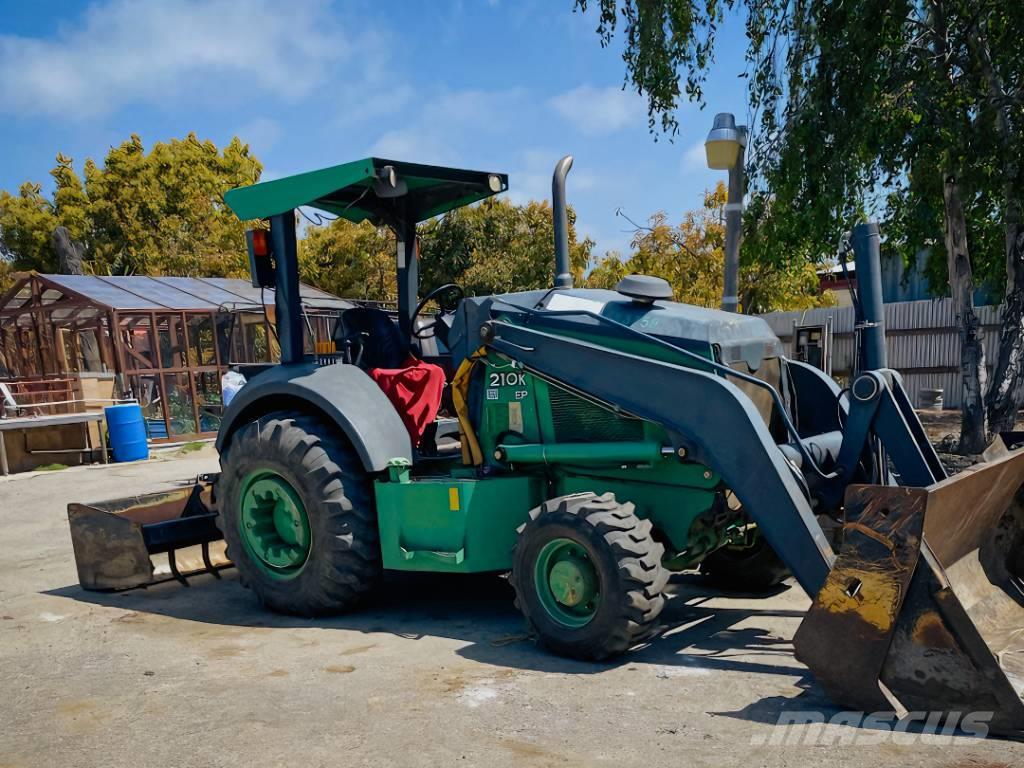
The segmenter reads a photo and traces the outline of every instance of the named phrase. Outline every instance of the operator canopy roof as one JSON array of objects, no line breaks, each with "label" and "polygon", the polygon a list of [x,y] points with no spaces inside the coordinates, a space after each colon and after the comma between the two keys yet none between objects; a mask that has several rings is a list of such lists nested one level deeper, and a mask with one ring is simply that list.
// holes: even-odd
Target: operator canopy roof
[{"label": "operator canopy roof", "polygon": [[480,200],[509,189],[507,174],[465,170],[394,161],[371,157],[341,165],[233,189],[225,193],[225,202],[241,220],[265,219],[304,205],[359,223],[364,220],[394,226],[401,223],[415,223]]}]

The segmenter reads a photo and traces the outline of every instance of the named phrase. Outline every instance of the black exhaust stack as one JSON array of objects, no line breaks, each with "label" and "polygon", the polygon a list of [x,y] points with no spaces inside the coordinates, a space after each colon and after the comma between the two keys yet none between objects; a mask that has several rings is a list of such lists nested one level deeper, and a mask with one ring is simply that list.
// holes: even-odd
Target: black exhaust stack
[{"label": "black exhaust stack", "polygon": [[568,218],[565,188],[566,184],[566,178],[573,164],[573,159],[572,155],[566,155],[556,165],[552,182],[552,197],[555,261],[555,273],[554,288],[571,288],[573,284],[569,255],[568,228]]},{"label": "black exhaust stack", "polygon": [[860,339],[860,370],[878,370],[888,368],[887,359],[881,278],[879,226],[874,221],[855,226],[852,231],[852,244],[854,252],[857,286],[857,328]]}]

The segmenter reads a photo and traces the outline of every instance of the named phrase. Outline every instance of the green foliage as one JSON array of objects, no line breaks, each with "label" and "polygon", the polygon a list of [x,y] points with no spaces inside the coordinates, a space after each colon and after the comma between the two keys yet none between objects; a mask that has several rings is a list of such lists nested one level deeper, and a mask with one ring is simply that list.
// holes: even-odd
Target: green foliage
[{"label": "green foliage", "polygon": [[14,283],[14,267],[9,259],[0,254],[0,295],[7,291]]},{"label": "green foliage", "polygon": [[821,261],[833,254],[838,237],[869,214],[880,217],[890,242],[909,261],[920,248],[931,248],[933,287],[941,290],[947,282],[943,249],[942,187],[945,176],[956,175],[964,198],[976,277],[998,289],[1006,282],[1005,223],[1019,210],[1024,171],[1020,158],[1024,126],[1024,3],[992,0],[826,0],[574,0],[575,9],[599,8],[599,40],[607,46],[621,28],[627,81],[647,96],[653,131],[659,119],[662,131],[676,132],[675,112],[683,95],[702,103],[701,86],[712,58],[712,44],[724,10],[740,6],[745,10],[751,109],[759,117],[747,155],[752,198],[745,220],[745,256],[756,261],[788,263],[798,257]]},{"label": "green foliage", "polygon": [[51,234],[60,221],[52,202],[43,195],[39,184],[23,183],[17,195],[12,195],[5,191],[0,192],[0,250],[11,270],[25,270],[32,269],[49,272],[57,271],[57,258],[50,242]]},{"label": "green foliage", "polygon": [[711,62],[716,29],[722,19],[724,10],[733,7],[735,0],[591,0],[575,0],[573,8],[585,13],[591,4],[597,8],[599,19],[597,30],[603,46],[610,45],[620,25],[625,41],[623,56],[627,71],[626,82],[648,98],[649,127],[653,130],[659,120],[662,131],[674,135],[677,131],[678,125],[674,114],[683,94],[691,101],[703,102],[703,84],[708,66]]},{"label": "green foliage", "polygon": [[166,394],[167,398],[167,410],[174,432],[178,434],[188,434],[197,432],[191,397],[187,390],[177,385],[172,385]]},{"label": "green foliage", "polygon": [[[504,200],[488,199],[477,205],[455,210],[420,226],[420,271],[421,293],[448,282],[459,283],[471,296],[547,287],[553,283],[553,232],[550,206],[546,203],[531,202],[524,205],[516,205]],[[395,260],[395,239],[390,230],[367,223],[356,224],[337,218],[327,227],[309,227],[300,243],[300,273],[303,279],[342,297],[392,301],[396,299]],[[570,259],[577,280],[581,280],[593,247],[592,240],[577,241],[573,214],[570,210]]]},{"label": "green foliage", "polygon": [[[663,211],[650,217],[648,226],[637,231],[632,244],[636,252],[625,261],[617,255],[607,256],[591,272],[586,283],[592,287],[613,288],[625,274],[638,273],[662,277],[672,286],[675,300],[716,309],[721,303],[724,278],[724,208],[727,201],[727,188],[720,182],[714,190],[706,192],[703,208],[687,213],[679,226],[671,225]],[[800,309],[829,304],[830,298],[819,294],[819,284],[814,267],[808,261],[798,260],[785,264],[745,259],[741,265],[740,282],[741,306],[748,313]]]},{"label": "green foliage", "polygon": [[[960,0],[932,0],[928,2],[861,0],[839,4],[818,0],[793,6],[778,0],[765,0],[750,4],[751,60],[756,66],[751,97],[762,116],[754,151],[762,191],[770,189],[774,205],[785,208],[787,216],[763,226],[776,252],[782,249],[824,250],[869,209],[881,218],[891,246],[896,246],[909,261],[920,248],[931,248],[933,287],[941,291],[947,281],[942,243],[943,222],[942,188],[946,177],[955,177],[961,190],[971,231],[971,249],[976,275],[998,289],[1006,278],[1000,230],[1001,181],[994,171],[1006,160],[993,131],[994,120],[974,49],[986,39],[989,22],[1000,15],[1001,4]],[[782,67],[775,53],[777,35],[785,33],[788,45]],[[998,52],[998,56],[1021,50],[1020,40]],[[808,241],[819,238],[817,249]]]},{"label": "green foliage", "polygon": [[137,135],[109,150],[102,166],[89,159],[84,163],[84,180],[75,172],[71,158],[58,154],[52,174],[54,185],[52,197],[45,197],[40,184],[24,183],[16,196],[0,191],[0,249],[13,269],[58,272],[57,258],[50,237],[59,224],[67,227],[73,239],[84,244],[87,268],[95,274],[242,276],[247,272],[243,226],[223,203],[223,193],[233,187],[258,181],[263,166],[236,137],[222,150],[190,133],[185,139],[154,144],[148,153]]},{"label": "green foliage", "polygon": [[[759,117],[748,152],[748,172],[754,192],[745,220],[749,256],[761,263],[787,263],[797,256],[814,259],[827,258],[839,236],[868,213],[880,219],[891,248],[910,262],[922,248],[928,248],[933,289],[948,285],[960,326],[964,391],[963,444],[973,448],[985,444],[984,386],[986,363],[971,294],[979,281],[1005,296],[998,352],[986,398],[987,415],[994,430],[1011,429],[1024,399],[1024,361],[1020,349],[1024,325],[1024,132],[1024,3],[987,0],[737,0],[745,8],[751,107]],[[708,59],[689,39],[681,44],[678,31],[715,30],[715,0],[597,0],[601,8],[600,40],[606,45],[620,11],[627,28],[625,59],[628,78],[648,95],[652,118],[662,112],[664,125],[675,126],[663,113],[675,108],[679,85],[703,78]]]},{"label": "green foliage", "polygon": [[[442,217],[426,223],[420,230],[421,264],[421,284],[430,288],[452,281],[463,286],[468,295],[484,295],[551,286],[554,278],[552,211],[549,203],[532,201],[524,205],[515,205],[506,200],[490,198],[474,206],[454,210]],[[579,241],[576,234],[574,210],[569,209],[569,241],[570,261],[575,281],[578,285],[590,260],[594,242],[588,238]]]},{"label": "green foliage", "polygon": [[322,289],[341,297],[386,301],[396,300],[396,245],[393,233],[385,227],[376,227],[366,221],[357,225],[339,217],[328,226],[312,226],[307,228],[305,235],[299,242],[300,275],[303,281],[311,283]]}]

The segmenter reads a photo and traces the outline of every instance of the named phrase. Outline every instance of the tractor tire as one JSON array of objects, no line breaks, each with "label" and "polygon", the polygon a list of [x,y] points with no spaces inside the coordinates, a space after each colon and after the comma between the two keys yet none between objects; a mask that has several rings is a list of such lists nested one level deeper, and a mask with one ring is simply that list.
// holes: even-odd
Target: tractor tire
[{"label": "tractor tire", "polygon": [[650,635],[665,604],[663,593],[670,574],[662,565],[664,546],[653,539],[651,522],[637,518],[632,503],[618,502],[612,494],[581,493],[553,499],[530,512],[530,520],[520,528],[511,577],[518,607],[536,633],[539,643],[560,655],[596,662],[621,653]]},{"label": "tractor tire", "polygon": [[352,608],[378,584],[382,571],[379,536],[370,480],[354,450],[327,424],[313,416],[284,412],[267,415],[240,428],[221,458],[222,471],[216,489],[219,510],[218,523],[226,542],[228,556],[235,562],[243,585],[253,590],[264,605],[278,612],[309,617],[336,614]]},{"label": "tractor tire", "polygon": [[713,552],[700,565],[701,573],[708,577],[715,585],[730,591],[752,593],[770,593],[790,575],[789,570],[766,540],[759,536],[755,544],[748,548],[736,548],[724,547]]}]

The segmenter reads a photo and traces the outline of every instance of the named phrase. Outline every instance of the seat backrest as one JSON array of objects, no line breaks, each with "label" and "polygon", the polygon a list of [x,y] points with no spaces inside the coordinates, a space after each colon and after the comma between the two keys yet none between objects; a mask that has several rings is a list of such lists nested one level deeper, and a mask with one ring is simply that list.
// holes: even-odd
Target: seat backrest
[{"label": "seat backrest", "polygon": [[356,336],[362,336],[363,351],[360,364],[365,369],[379,368],[392,369],[402,367],[409,354],[410,348],[408,341],[404,339],[397,325],[385,311],[371,307],[355,307],[344,311],[335,333],[335,341]]}]

